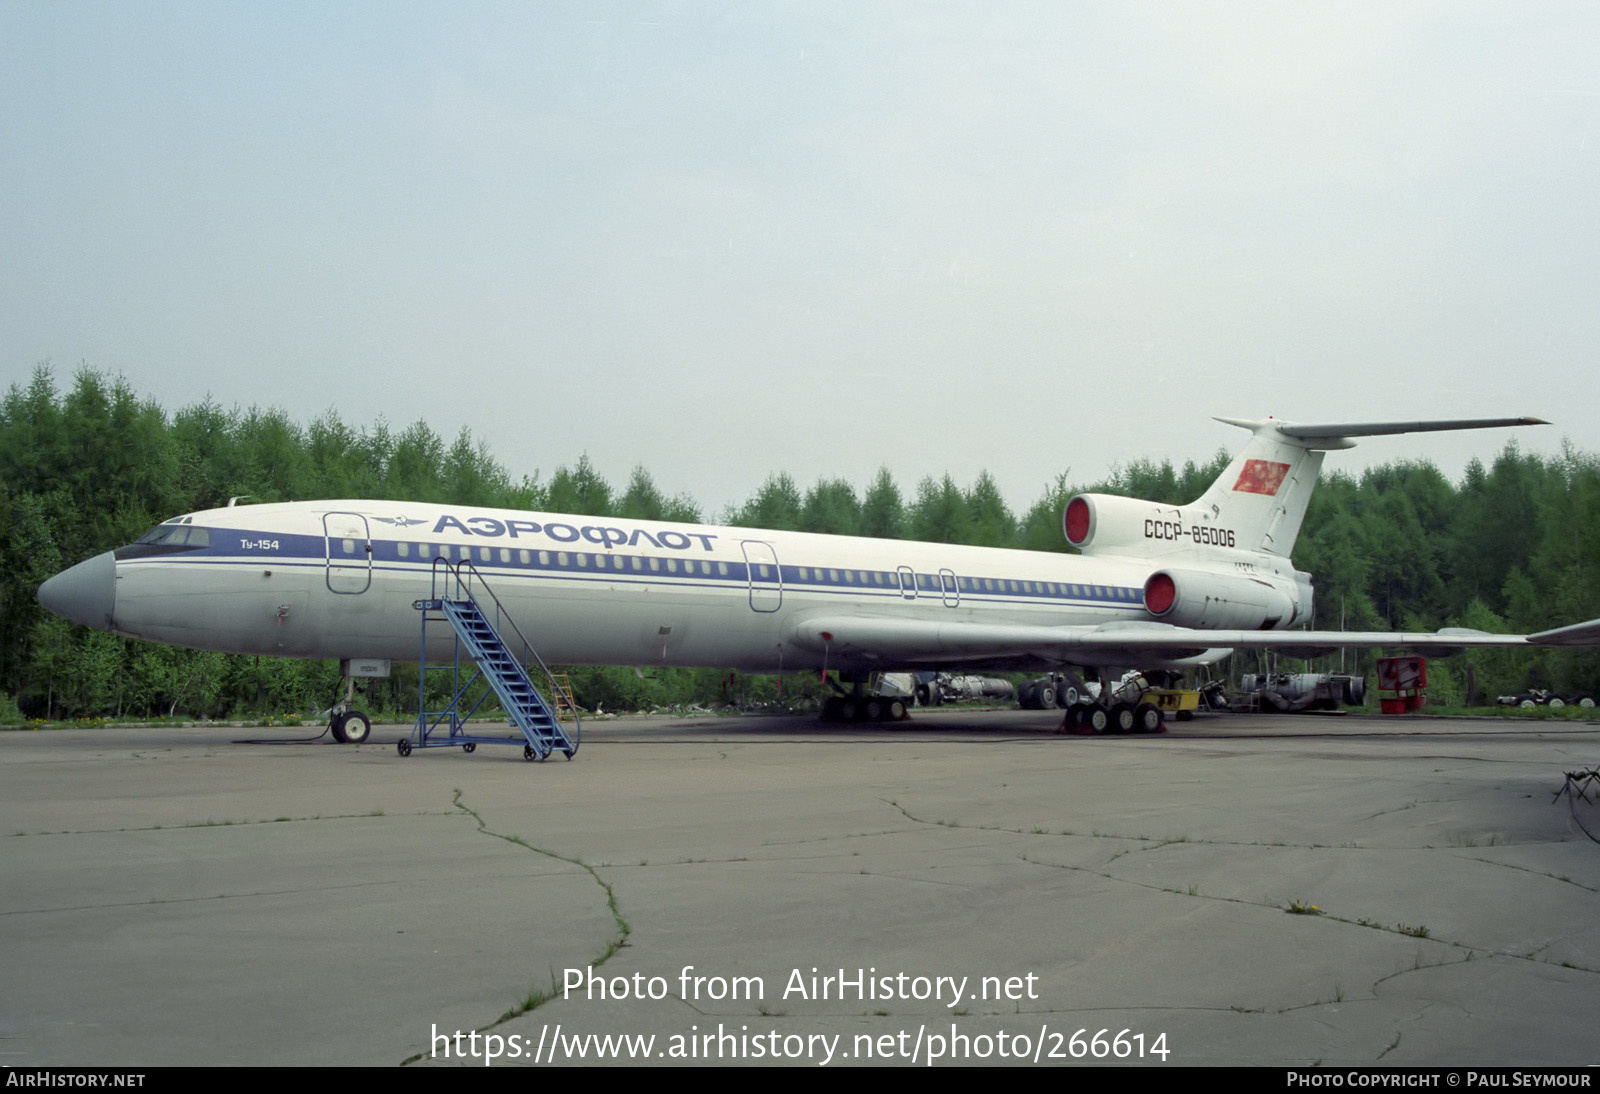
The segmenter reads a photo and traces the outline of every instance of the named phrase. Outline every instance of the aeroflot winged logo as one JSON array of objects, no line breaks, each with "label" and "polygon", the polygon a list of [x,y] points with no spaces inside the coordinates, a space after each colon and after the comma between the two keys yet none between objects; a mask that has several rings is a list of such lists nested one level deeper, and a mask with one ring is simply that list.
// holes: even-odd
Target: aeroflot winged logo
[{"label": "aeroflot winged logo", "polygon": [[614,526],[585,525],[581,527],[562,522],[541,523],[536,521],[506,520],[476,515],[461,519],[443,514],[432,529],[435,536],[448,529],[467,534],[488,537],[508,536],[514,539],[524,536],[543,536],[556,543],[567,544],[583,541],[599,547],[636,546],[645,543],[658,548],[685,550],[691,547],[691,541],[699,541],[702,550],[713,551],[711,541],[718,537],[714,534],[666,529],[652,532],[639,528],[630,530]]},{"label": "aeroflot winged logo", "polygon": [[1244,492],[1268,495],[1275,495],[1279,490],[1291,465],[1257,459],[1251,459],[1246,461],[1237,481],[1232,488],[1234,492]]}]

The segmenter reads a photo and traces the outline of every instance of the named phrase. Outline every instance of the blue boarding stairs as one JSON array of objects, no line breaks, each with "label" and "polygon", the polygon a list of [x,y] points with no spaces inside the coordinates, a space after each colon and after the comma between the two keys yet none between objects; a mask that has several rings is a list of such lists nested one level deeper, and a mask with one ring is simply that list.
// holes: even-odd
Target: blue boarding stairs
[{"label": "blue boarding stairs", "polygon": [[[397,751],[403,758],[417,748],[459,747],[472,754],[479,744],[522,745],[525,759],[542,761],[557,750],[572,758],[580,745],[581,727],[575,707],[470,560],[434,559],[429,599],[413,602],[421,614],[421,646],[418,719],[410,736],[397,742]],[[485,735],[468,732],[468,721],[493,694],[519,736]],[[428,659],[429,628],[446,622],[455,634],[451,661],[430,663]],[[427,710],[428,681],[448,672],[450,700],[441,710]],[[570,723],[562,720],[556,702],[570,713]],[[545,683],[545,694],[534,683],[535,674]]]}]

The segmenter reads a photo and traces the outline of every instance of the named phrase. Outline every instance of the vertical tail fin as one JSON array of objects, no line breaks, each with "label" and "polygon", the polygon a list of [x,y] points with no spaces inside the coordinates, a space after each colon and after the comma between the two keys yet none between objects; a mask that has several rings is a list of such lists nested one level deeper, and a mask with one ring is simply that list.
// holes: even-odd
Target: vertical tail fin
[{"label": "vertical tail fin", "polygon": [[1352,438],[1414,432],[1547,424],[1538,418],[1510,418],[1374,423],[1300,424],[1277,420],[1216,419],[1251,431],[1253,436],[1224,472],[1192,506],[1235,533],[1237,548],[1289,557],[1301,527],[1326,451],[1354,447]]},{"label": "vertical tail fin", "polygon": [[1334,437],[1325,445],[1314,446],[1282,432],[1283,423],[1270,419],[1263,420],[1217,419],[1252,431],[1253,435],[1210,488],[1188,508],[1201,511],[1204,517],[1233,534],[1232,546],[1244,551],[1263,552],[1288,557],[1291,553],[1319,475],[1326,448],[1350,446],[1350,441]]}]

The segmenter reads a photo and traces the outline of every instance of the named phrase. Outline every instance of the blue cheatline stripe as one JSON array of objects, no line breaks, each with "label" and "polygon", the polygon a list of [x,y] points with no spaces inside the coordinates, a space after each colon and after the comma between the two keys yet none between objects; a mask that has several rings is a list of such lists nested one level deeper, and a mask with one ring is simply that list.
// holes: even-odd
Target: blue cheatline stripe
[{"label": "blue cheatline stripe", "polygon": [[[656,584],[713,589],[751,584],[750,566],[743,561],[528,548],[487,547],[473,544],[371,539],[373,569],[393,573],[426,574],[443,548],[449,547],[452,562],[465,556],[487,573],[514,577],[530,573],[606,584]],[[121,561],[120,566],[194,561],[239,566],[324,567],[328,540],[322,536],[211,528],[211,545],[188,551]],[[1096,583],[956,575],[954,592],[962,603],[1097,606],[1143,610],[1142,589]],[[948,596],[941,573],[914,572],[916,597],[903,596],[900,572],[786,563],[777,566],[777,580],[756,578],[757,586],[902,600],[927,601]],[[361,565],[362,555],[334,555],[334,564]],[[245,548],[242,543],[276,542],[277,549]],[[430,555],[410,560],[409,548],[427,547]],[[398,553],[402,542],[409,549],[407,558]],[[500,560],[501,549],[509,552],[508,560]],[[677,564],[677,569],[667,569],[668,560]]]}]

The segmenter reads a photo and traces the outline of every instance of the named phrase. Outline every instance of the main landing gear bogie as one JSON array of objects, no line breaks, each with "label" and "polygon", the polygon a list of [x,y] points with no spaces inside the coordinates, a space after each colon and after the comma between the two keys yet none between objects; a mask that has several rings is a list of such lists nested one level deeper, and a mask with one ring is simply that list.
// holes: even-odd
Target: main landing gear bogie
[{"label": "main landing gear bogie", "polygon": [[832,696],[823,703],[822,716],[825,721],[846,723],[891,722],[904,721],[909,717],[905,701],[899,698]]},{"label": "main landing gear bogie", "polygon": [[1152,734],[1164,732],[1164,716],[1161,710],[1152,703],[1133,704],[1120,702],[1114,704],[1108,709],[1097,704],[1079,704],[1068,707],[1061,731],[1083,735],[1099,735]]}]

